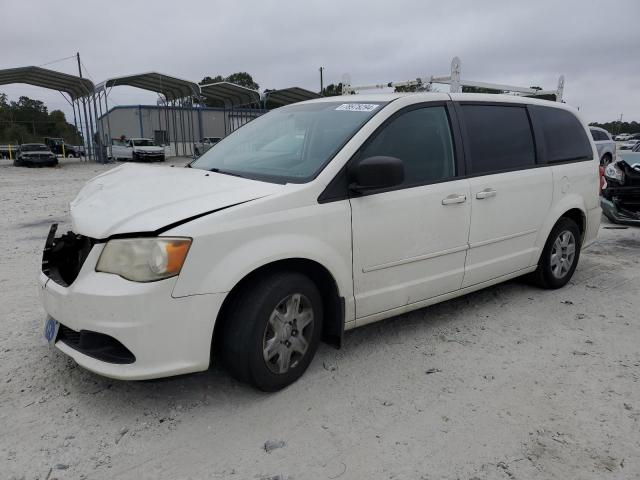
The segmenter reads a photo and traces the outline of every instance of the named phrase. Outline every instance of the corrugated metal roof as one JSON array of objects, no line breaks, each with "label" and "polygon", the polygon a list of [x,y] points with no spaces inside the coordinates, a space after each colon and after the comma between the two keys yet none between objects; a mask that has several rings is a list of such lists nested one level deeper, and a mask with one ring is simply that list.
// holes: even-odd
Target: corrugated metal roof
[{"label": "corrugated metal roof", "polygon": [[157,72],[148,72],[144,73],[119,77],[115,77],[104,81],[97,86],[98,91],[116,86],[130,86],[162,94],[166,99],[171,100],[193,96],[197,96],[201,93],[198,84],[190,81],[181,79]]},{"label": "corrugated metal roof", "polygon": [[27,66],[0,70],[0,85],[16,83],[22,83],[45,88],[56,90],[67,93],[74,100],[92,93],[94,89],[94,85],[89,79],[82,79],[76,76],[34,66]]},{"label": "corrugated metal roof", "polygon": [[271,91],[266,93],[266,97],[268,101],[274,104],[282,106],[307,100],[315,99],[321,97],[321,94],[297,87],[289,88]]},{"label": "corrugated metal roof", "polygon": [[260,102],[260,95],[257,91],[228,82],[218,82],[200,86],[201,93],[205,98],[215,100],[222,101],[226,107],[246,105]]}]

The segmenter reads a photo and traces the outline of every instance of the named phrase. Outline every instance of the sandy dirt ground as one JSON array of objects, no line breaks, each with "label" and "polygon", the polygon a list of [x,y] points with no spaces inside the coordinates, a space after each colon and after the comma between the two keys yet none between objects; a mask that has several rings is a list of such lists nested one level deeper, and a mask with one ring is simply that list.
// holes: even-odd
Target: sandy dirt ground
[{"label": "sandy dirt ground", "polygon": [[45,236],[51,222],[68,220],[68,203],[86,180],[110,167],[67,160],[57,169],[18,169],[0,161],[0,478],[21,479],[461,479],[640,479],[640,229],[613,229],[604,223],[597,243],[584,252],[573,280],[563,290],[545,291],[514,281],[347,333],[342,351],[323,345],[302,380],[277,394],[263,394],[235,381],[215,365],[207,372],[157,381],[129,382],[109,380],[85,371],[61,353],[45,345],[40,328],[44,313],[37,299],[36,279]]}]

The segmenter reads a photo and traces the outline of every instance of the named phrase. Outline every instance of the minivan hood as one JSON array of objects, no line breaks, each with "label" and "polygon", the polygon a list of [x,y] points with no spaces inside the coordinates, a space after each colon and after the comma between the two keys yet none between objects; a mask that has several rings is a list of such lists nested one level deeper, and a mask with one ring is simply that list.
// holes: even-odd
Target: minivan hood
[{"label": "minivan hood", "polygon": [[270,195],[286,187],[282,185],[257,181],[197,169],[164,167],[125,164],[90,180],[69,205],[73,232],[97,239],[104,239],[116,234],[151,232],[183,220],[234,205]]}]

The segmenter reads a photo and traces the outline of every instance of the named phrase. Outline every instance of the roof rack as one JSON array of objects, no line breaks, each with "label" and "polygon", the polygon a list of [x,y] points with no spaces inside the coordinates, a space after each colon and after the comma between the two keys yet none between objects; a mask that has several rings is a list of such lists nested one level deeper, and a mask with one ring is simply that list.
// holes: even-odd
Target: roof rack
[{"label": "roof rack", "polygon": [[461,79],[461,60],[457,57],[453,57],[451,64],[451,71],[449,75],[441,76],[420,77],[413,80],[356,86],[351,85],[350,75],[346,74],[343,76],[342,87],[342,95],[355,94],[360,91],[367,90],[374,90],[399,87],[418,87],[433,84],[446,84],[450,85],[450,93],[458,93],[462,92],[462,86],[498,90],[518,95],[534,97],[539,96],[554,96],[556,101],[562,102],[564,86],[564,75],[559,76],[557,88],[554,90],[544,90],[528,87],[522,87],[510,85],[498,84]]}]

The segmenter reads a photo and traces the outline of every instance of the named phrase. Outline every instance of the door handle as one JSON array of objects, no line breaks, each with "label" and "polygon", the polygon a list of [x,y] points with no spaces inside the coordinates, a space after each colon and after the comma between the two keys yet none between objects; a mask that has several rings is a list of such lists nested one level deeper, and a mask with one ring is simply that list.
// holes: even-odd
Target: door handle
[{"label": "door handle", "polygon": [[479,199],[484,199],[492,197],[494,197],[497,195],[497,191],[491,188],[487,188],[477,193],[476,194],[476,198]]},{"label": "door handle", "polygon": [[453,204],[464,203],[466,200],[466,195],[455,194],[451,194],[446,197],[442,200],[442,205],[449,205]]}]

